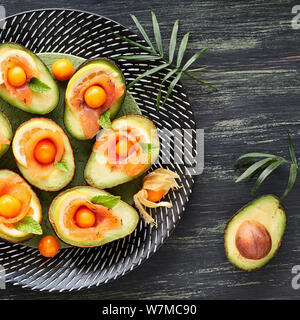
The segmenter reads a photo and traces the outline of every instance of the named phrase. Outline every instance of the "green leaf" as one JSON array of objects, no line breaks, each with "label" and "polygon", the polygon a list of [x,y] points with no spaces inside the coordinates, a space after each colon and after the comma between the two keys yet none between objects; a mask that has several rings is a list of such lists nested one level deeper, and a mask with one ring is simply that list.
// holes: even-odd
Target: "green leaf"
[{"label": "green leaf", "polygon": [[64,159],[63,157],[60,162],[54,164],[54,167],[61,171],[68,172],[68,166],[65,160]]},{"label": "green leaf", "polygon": [[247,164],[249,161],[253,160],[253,158],[245,158],[244,160],[239,163],[236,164],[234,168],[235,171]]},{"label": "green leaf", "polygon": [[199,67],[201,68],[190,69],[186,70],[190,72],[194,72],[201,71],[207,69],[207,67]]},{"label": "green leaf", "polygon": [[183,38],[180,44],[177,57],[177,67],[180,67],[184,54],[186,50],[187,45],[189,36],[189,33],[186,33]]},{"label": "green leaf", "polygon": [[254,152],[252,153],[248,153],[243,155],[238,158],[238,160],[240,160],[246,158],[251,158],[264,157],[278,159],[282,159],[282,157],[278,157],[278,156],[266,153],[260,153]]},{"label": "green leaf", "polygon": [[158,146],[154,146],[153,144],[149,143],[140,142],[139,144],[140,144],[144,153],[151,153],[153,150],[158,149]]},{"label": "green leaf", "polygon": [[297,160],[294,150],[291,140],[290,134],[288,132],[288,142],[289,150],[292,162],[297,165]]},{"label": "green leaf", "polygon": [[28,216],[28,217],[23,218],[22,220],[14,224],[14,226],[18,231],[25,232],[33,234],[41,235],[43,232],[40,224],[31,217]]},{"label": "green leaf", "polygon": [[282,160],[278,160],[274,162],[273,162],[265,169],[262,172],[257,179],[253,188],[251,192],[252,196],[253,195],[265,179],[274,171],[284,162]]},{"label": "green leaf", "polygon": [[179,20],[176,20],[173,27],[171,36],[170,40],[169,49],[169,63],[172,63],[173,61],[175,50],[176,49],[177,37],[178,32]]},{"label": "green leaf", "polygon": [[206,51],[208,50],[208,47],[207,47],[203,49],[192,56],[185,64],[182,69],[184,71],[189,68],[189,66],[193,64],[199,57],[201,55]]},{"label": "green leaf", "polygon": [[131,17],[135,23],[140,32],[144,38],[145,40],[151,48],[153,53],[156,53],[156,51],[146,32],[138,20],[135,16],[131,14]]},{"label": "green leaf", "polygon": [[135,83],[136,83],[141,79],[147,76],[157,72],[169,66],[169,65],[170,64],[166,63],[164,64],[163,64],[159,66],[157,66],[149,70],[148,70],[139,76],[127,86],[128,91]]},{"label": "green leaf", "polygon": [[179,72],[175,78],[174,78],[169,87],[166,95],[162,104],[163,107],[164,105],[171,94],[174,88],[180,79],[182,75],[182,72]]},{"label": "green leaf", "polygon": [[46,92],[51,89],[49,86],[37,78],[33,77],[30,82],[29,84],[29,88],[33,91],[37,93],[41,93]]},{"label": "green leaf", "polygon": [[117,60],[121,60],[121,59],[129,61],[152,61],[161,59],[161,57],[160,56],[156,56],[150,55],[140,54],[142,55],[132,55],[124,56],[111,57],[111,59]]},{"label": "green leaf", "polygon": [[199,79],[187,71],[185,71],[184,74],[196,81],[201,84],[211,88],[215,90],[216,91],[220,90],[219,89],[213,85],[210,84],[210,83]]},{"label": "green leaf", "polygon": [[291,190],[293,188],[297,175],[298,171],[298,167],[297,165],[293,163],[290,167],[290,173],[288,183],[286,188],[283,194],[280,199],[284,199]]},{"label": "green leaf", "polygon": [[101,128],[105,129],[109,129],[108,130],[112,128],[111,121],[110,116],[111,118],[111,114],[109,108],[108,110],[101,114],[99,118],[99,121],[98,121]]},{"label": "green leaf", "polygon": [[237,184],[239,182],[245,180],[252,176],[256,171],[257,170],[269,162],[275,159],[271,158],[267,158],[262,160],[261,160],[257,162],[252,165],[240,176],[238,178],[236,181]]},{"label": "green leaf", "polygon": [[119,203],[119,202],[121,198],[120,196],[106,195],[100,195],[98,196],[94,196],[91,200],[92,203],[95,204],[101,205],[111,209],[112,208]]},{"label": "green leaf", "polygon": [[[119,34],[113,32],[114,35],[122,40],[126,42],[132,46],[137,47],[141,49],[150,53],[153,53],[153,51],[147,47],[126,37]],[[114,58],[113,56],[112,58]]]},{"label": "green leaf", "polygon": [[163,49],[161,35],[160,29],[156,16],[154,12],[151,12],[152,16],[152,21],[154,34],[155,38],[159,53],[160,53],[161,57],[163,57]]},{"label": "green leaf", "polygon": [[169,79],[173,74],[177,72],[177,69],[172,69],[174,70],[169,71],[163,79],[161,84],[160,87],[157,97],[157,112],[159,109],[159,107],[161,99],[161,95],[162,87],[165,81]]}]

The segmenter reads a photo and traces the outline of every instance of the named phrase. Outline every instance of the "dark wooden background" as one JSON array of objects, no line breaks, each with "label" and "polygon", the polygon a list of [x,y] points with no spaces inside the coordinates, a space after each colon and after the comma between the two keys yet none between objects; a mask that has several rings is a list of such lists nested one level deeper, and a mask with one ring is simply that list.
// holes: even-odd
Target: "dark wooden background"
[{"label": "dark wooden background", "polygon": [[[129,14],[134,13],[150,33],[151,27],[150,10],[155,11],[160,22],[164,40],[168,40],[174,19],[180,18],[180,35],[191,31],[189,48],[191,54],[208,45],[211,49],[199,60],[198,65],[208,65],[210,69],[202,75],[203,79],[210,80],[221,89],[217,94],[207,94],[193,81],[185,79],[183,83],[188,93],[195,114],[197,127],[205,129],[205,171],[196,181],[192,198],[182,220],[175,231],[159,251],[144,264],[119,280],[97,288],[69,293],[38,293],[10,285],[6,290],[0,290],[0,299],[275,299],[300,298],[300,292],[291,288],[291,268],[300,262],[300,181],[296,182],[296,186],[284,202],[287,212],[287,227],[281,248],[275,258],[265,267],[259,271],[247,273],[234,269],[226,259],[223,246],[223,233],[225,224],[235,211],[252,199],[249,194],[252,183],[235,184],[234,162],[241,153],[256,151],[278,153],[288,157],[287,138],[287,129],[292,133],[296,151],[300,156],[300,84],[299,80],[300,60],[300,31],[291,28],[292,8],[298,2],[284,1],[234,1],[138,0],[73,0],[47,0],[1,0],[9,15],[28,10],[46,7],[63,7],[85,10],[106,16],[136,30]],[[281,168],[273,178],[264,183],[258,194],[270,193],[281,194],[288,180],[288,168]]]}]

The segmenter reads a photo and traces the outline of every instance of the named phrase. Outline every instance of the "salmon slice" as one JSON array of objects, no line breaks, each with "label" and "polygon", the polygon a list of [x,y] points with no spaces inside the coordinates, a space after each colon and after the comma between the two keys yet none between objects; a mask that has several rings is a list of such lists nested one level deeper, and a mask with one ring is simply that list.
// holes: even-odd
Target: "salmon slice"
[{"label": "salmon slice", "polygon": [[[33,69],[28,65],[28,61],[23,57],[15,56],[10,56],[1,62],[0,68],[3,75],[4,85],[11,95],[18,98],[21,102],[28,106],[30,106],[32,102],[32,92],[30,88],[29,89],[29,84],[30,80],[34,77],[38,77],[38,71]],[[15,66],[19,66],[25,71],[27,79],[25,84],[20,87],[15,87],[11,85],[8,80],[8,70]]]},{"label": "salmon slice", "polygon": [[7,218],[0,216],[0,223],[11,224],[15,223],[23,219],[30,211],[30,205],[32,197],[31,193],[28,187],[23,184],[23,180],[20,176],[15,176],[9,179],[7,178],[0,178],[0,197],[7,194],[12,196],[17,199],[21,202],[21,208],[20,212],[17,217],[11,218]]},{"label": "salmon slice", "polygon": [[[104,239],[106,232],[113,229],[119,229],[122,225],[121,219],[118,217],[113,215],[112,209],[108,209],[108,208],[101,205],[97,205],[90,202],[86,199],[80,198],[74,198],[65,205],[66,210],[63,219],[63,226],[67,229],[70,236],[82,240],[87,240]],[[74,217],[77,211],[80,207],[86,207],[92,211],[95,215],[96,219],[95,226],[88,228],[82,228],[78,227],[75,221]]]},{"label": "salmon slice", "polygon": [[[107,161],[106,165],[112,170],[118,170],[124,172],[129,176],[134,176],[138,174],[143,171],[149,162],[149,155],[143,152],[141,145],[139,143],[139,138],[132,134],[131,131],[119,131],[117,132],[111,133],[102,139],[97,140],[93,148],[93,152],[99,152],[107,156]],[[122,139],[128,139],[133,145],[130,149],[127,157],[121,157],[116,154],[116,144]]]},{"label": "salmon slice", "polygon": [[[93,138],[98,132],[100,128],[98,121],[101,114],[108,110],[112,106],[113,102],[120,98],[124,93],[125,89],[124,85],[116,87],[110,77],[103,71],[98,71],[90,74],[84,78],[82,80],[76,87],[73,91],[73,97],[70,99],[71,109],[74,113],[79,115],[82,127],[85,135],[87,139]],[[97,109],[93,109],[88,107],[84,100],[84,95],[86,90],[93,85],[99,85],[105,90],[107,98],[105,103],[101,107]]]},{"label": "salmon slice", "polygon": [[[63,156],[65,149],[63,138],[60,132],[49,129],[35,128],[26,132],[20,142],[20,153],[25,154],[27,166],[31,176],[34,178],[38,177],[42,179],[47,178],[55,169],[54,164],[60,162]],[[54,144],[56,148],[56,154],[55,158],[54,163],[46,165],[40,163],[35,159],[34,154],[34,150],[36,146],[40,141],[45,139],[50,139]]]}]

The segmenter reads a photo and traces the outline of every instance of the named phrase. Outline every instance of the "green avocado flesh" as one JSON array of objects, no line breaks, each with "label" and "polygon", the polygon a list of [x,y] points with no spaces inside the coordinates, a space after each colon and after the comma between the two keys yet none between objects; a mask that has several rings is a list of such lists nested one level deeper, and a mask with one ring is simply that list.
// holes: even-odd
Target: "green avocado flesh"
[{"label": "green avocado flesh", "polygon": [[122,238],[133,232],[136,227],[139,220],[139,216],[135,209],[123,201],[119,201],[112,209],[112,214],[121,220],[121,226],[113,229],[109,229],[101,236],[94,230],[96,226],[101,229],[101,225],[105,223],[105,219],[100,221],[93,227],[89,228],[89,239],[83,239],[77,234],[72,233],[72,231],[78,232],[85,231],[74,223],[73,229],[71,231],[69,226],[64,224],[64,217],[66,213],[70,208],[70,203],[77,199],[85,199],[89,202],[94,196],[109,195],[109,193],[99,189],[91,187],[75,187],[60,194],[55,198],[49,210],[49,219],[57,235],[62,241],[74,246],[85,247],[91,247],[100,246],[112,241]]},{"label": "green avocado flesh", "polygon": [[[33,237],[34,235],[30,233],[24,232],[19,231],[13,228],[7,228],[3,225],[0,224],[0,238],[4,239],[11,242],[22,242],[27,240]],[[36,194],[35,193],[25,181],[21,182],[30,188],[31,196],[32,196],[31,203],[31,207],[33,210],[32,218],[38,222],[39,223],[41,223],[42,219],[42,212],[40,203],[38,198]],[[0,178],[3,179],[3,178],[8,180],[7,181],[13,177],[18,175],[12,171],[8,170],[0,170]]]},{"label": "green avocado flesh", "polygon": [[[228,223],[224,235],[224,244],[227,257],[230,262],[235,266],[240,269],[248,271],[259,269],[269,262],[269,260],[273,258],[279,247],[285,230],[286,220],[285,212],[278,198],[273,195],[265,195],[248,204],[237,212]],[[237,248],[237,236],[240,226],[250,222],[248,221],[257,223],[265,228],[271,240],[270,251],[265,256],[257,259],[249,258],[249,256],[245,257],[245,253],[241,254],[241,247]],[[243,248],[247,248],[246,245],[253,246],[257,245],[259,241],[253,242],[256,232],[251,231],[250,236],[243,239]],[[262,235],[260,232],[257,236]]]},{"label": "green avocado flesh", "polygon": [[[67,131],[64,124],[64,109],[65,103],[64,99],[67,82],[56,81],[60,92],[60,97],[58,106],[50,113],[48,117],[56,122],[66,133],[71,143],[73,149],[76,166],[75,176],[68,186],[68,188],[88,185],[84,179],[83,174],[85,166],[90,156],[94,141],[90,140],[86,141],[79,141],[71,136]],[[56,235],[47,217],[48,211],[52,201],[60,192],[52,192],[44,191],[33,187],[41,203],[44,217],[42,223],[43,235]],[[10,120],[12,126],[13,132],[26,121],[32,119],[32,114],[28,113],[13,107],[3,100],[0,99],[0,111],[4,113]],[[67,54],[57,53],[39,53],[37,54],[49,69],[57,59],[69,59],[72,63],[75,69],[76,69],[86,60],[80,57]],[[121,196],[122,200],[131,203],[133,202],[132,197],[139,189],[142,182],[138,179],[119,186],[110,191],[114,194]],[[126,92],[126,98],[117,116],[118,117],[130,114],[141,114],[139,107],[129,92]],[[12,148],[9,148],[6,154],[0,158],[0,168],[8,168],[16,172],[19,170],[13,155]],[[37,248],[40,239],[43,236],[37,235],[21,244],[30,247]],[[60,248],[65,248],[70,246],[60,240]]]},{"label": "green avocado flesh", "polygon": [[[85,140],[90,139],[85,136],[80,119],[80,114],[72,111],[71,107],[71,103],[70,99],[72,99],[73,91],[81,80],[87,76],[90,73],[97,71],[103,72],[110,77],[111,81],[117,86],[125,86],[125,80],[121,70],[117,66],[114,62],[104,58],[98,58],[96,59],[88,60],[81,65],[69,81],[66,91],[66,95],[65,100],[66,100],[65,109],[64,119],[67,129],[71,135],[77,139],[81,140]],[[126,93],[126,89],[123,95],[117,99],[113,101],[113,102],[109,109],[110,111],[110,118],[114,119],[118,113],[121,107],[124,100]],[[130,99],[130,96],[127,96],[127,99]]]},{"label": "green avocado flesh", "polygon": [[92,152],[91,156],[85,168],[85,178],[88,184],[92,186],[104,189],[113,187],[135,179],[148,170],[158,157],[160,146],[159,140],[157,134],[157,130],[153,122],[146,117],[135,115],[129,115],[117,119],[112,122],[112,130],[102,130],[97,137],[98,140],[108,135],[113,134],[115,130],[122,128],[128,128],[140,133],[144,138],[144,143],[151,145],[151,153],[147,165],[139,173],[134,176],[129,176],[124,171],[116,169],[111,169],[106,163],[107,156],[99,152]]},{"label": "green avocado flesh", "polygon": [[27,105],[16,97],[13,96],[6,88],[4,84],[0,86],[0,97],[11,105],[16,107],[24,111],[29,112],[35,114],[45,114],[49,113],[57,106],[59,99],[59,91],[58,87],[49,70],[40,58],[32,52],[24,47],[18,44],[14,43],[5,43],[0,45],[0,60],[11,53],[15,52],[19,52],[27,57],[33,61],[36,65],[38,72],[38,79],[50,87],[50,89],[42,93],[32,92],[32,102],[30,106]]},{"label": "green avocado flesh", "polygon": [[[69,184],[72,179],[74,175],[75,170],[75,166],[73,152],[70,142],[67,136],[62,129],[55,122],[48,119],[42,118],[34,118],[22,124],[17,130],[14,137],[13,142],[13,152],[19,169],[24,177],[28,181],[33,185],[40,189],[48,191],[56,191],[60,190],[64,187]],[[59,132],[63,139],[64,145],[65,150],[62,159],[65,165],[66,170],[60,170],[59,168],[55,168],[53,172],[47,177],[42,179],[38,176],[33,178],[27,166],[31,167],[29,162],[26,167],[21,161],[20,156],[18,150],[19,150],[20,142],[26,133],[35,128],[40,129],[49,129],[55,132]]]},{"label": "green avocado flesh", "polygon": [[[0,137],[6,138],[7,140],[11,141],[12,137],[12,129],[9,121],[4,114],[0,112]],[[9,146],[9,144],[2,144],[4,145],[0,145],[0,157],[8,150]]]}]

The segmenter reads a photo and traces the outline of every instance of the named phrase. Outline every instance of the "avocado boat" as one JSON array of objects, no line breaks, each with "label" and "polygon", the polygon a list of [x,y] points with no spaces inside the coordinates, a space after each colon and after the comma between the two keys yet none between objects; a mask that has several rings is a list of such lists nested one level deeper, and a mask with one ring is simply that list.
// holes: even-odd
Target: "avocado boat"
[{"label": "avocado boat", "polygon": [[9,121],[6,116],[2,113],[0,111],[0,157],[8,150],[11,142],[12,136],[13,135],[11,126]]},{"label": "avocado boat", "polygon": [[113,120],[111,130],[103,129],[99,133],[91,155],[85,169],[85,179],[89,185],[103,189],[112,187],[133,180],[148,170],[158,157],[160,148],[160,144],[156,128],[153,122],[147,118],[139,115],[129,115]]},{"label": "avocado boat", "polygon": [[17,174],[9,170],[0,170],[0,238],[13,242],[23,242],[33,237],[33,234],[16,229],[16,224],[21,222],[25,218],[29,216],[34,219],[37,223],[41,224],[42,218],[42,209],[38,198],[29,185]]},{"label": "avocado boat", "polygon": [[99,123],[99,118],[101,114],[108,110],[110,111],[110,118],[114,119],[121,107],[126,94],[126,86],[124,77],[122,72],[114,62],[104,58],[95,58],[87,61],[81,65],[71,78],[68,83],[65,96],[65,110],[64,119],[65,125],[70,134],[77,139],[82,140],[86,140],[91,139],[96,136],[100,128]]},{"label": "avocado boat", "polygon": [[[46,114],[52,111],[57,105],[59,101],[59,91],[57,85],[48,69],[39,57],[28,49],[16,43],[5,43],[0,45],[0,97],[10,104],[24,111],[36,114]],[[39,92],[33,91],[30,87],[30,82],[37,79],[49,87],[46,89],[38,90]]]},{"label": "avocado boat", "polygon": [[[76,187],[65,191],[58,195],[53,201],[49,210],[49,220],[53,227],[58,237],[64,242],[73,246],[84,247],[91,247],[100,246],[112,241],[125,237],[134,231],[139,220],[139,216],[135,209],[123,201],[119,200],[110,208],[103,205],[93,203],[92,200],[98,197],[106,198],[115,197],[104,191],[96,188],[84,186],[82,187]],[[88,215],[92,216],[92,223]]]},{"label": "avocado boat", "polygon": [[25,178],[33,185],[40,189],[48,191],[58,191],[70,183],[73,178],[75,170],[75,166],[73,152],[69,139],[61,127],[57,125],[54,121],[44,118],[34,118],[22,124],[16,131],[12,146],[15,159],[19,169]]},{"label": "avocado boat", "polygon": [[285,212],[278,198],[273,195],[265,195],[251,202],[237,212],[228,223],[225,230],[224,239],[225,252],[229,261],[238,268],[246,271],[250,271],[259,269],[268,263],[274,256],[280,246],[286,224],[286,217]]}]

